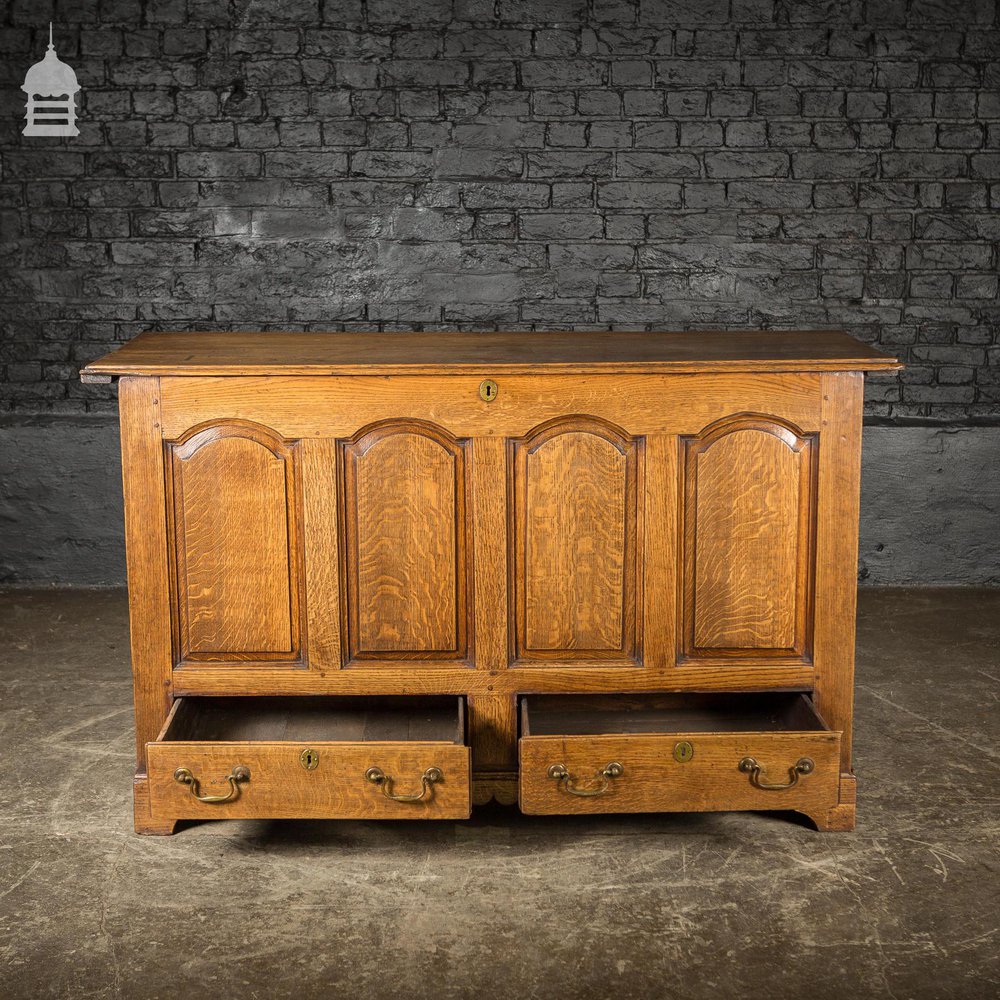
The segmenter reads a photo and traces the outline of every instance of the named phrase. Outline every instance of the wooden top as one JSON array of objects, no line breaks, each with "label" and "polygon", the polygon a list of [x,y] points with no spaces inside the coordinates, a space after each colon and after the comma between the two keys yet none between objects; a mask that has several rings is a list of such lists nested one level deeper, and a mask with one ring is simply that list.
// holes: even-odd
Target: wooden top
[{"label": "wooden top", "polygon": [[346,333],[144,332],[114,352],[88,365],[81,374],[87,380],[116,375],[335,375],[553,373],[620,373],[655,374],[742,371],[796,371],[893,370],[902,367],[896,358],[884,354],[839,331],[698,331],[690,332]]}]

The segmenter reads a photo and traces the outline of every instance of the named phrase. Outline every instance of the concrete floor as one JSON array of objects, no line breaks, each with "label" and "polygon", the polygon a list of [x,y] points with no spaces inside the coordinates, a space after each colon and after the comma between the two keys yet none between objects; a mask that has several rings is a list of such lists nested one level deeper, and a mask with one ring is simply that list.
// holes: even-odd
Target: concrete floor
[{"label": "concrete floor", "polygon": [[0,998],[352,998],[685,998],[969,998],[995,998],[1000,990],[1000,816],[1000,704],[1000,591],[863,591],[860,597],[856,745],[860,805],[857,833],[820,835],[784,816],[759,814],[668,815],[572,819],[528,817],[493,806],[466,823],[240,822],[189,825],[173,838],[138,838],[131,831],[132,740],[125,595],[120,591],[7,591],[0,602]]}]

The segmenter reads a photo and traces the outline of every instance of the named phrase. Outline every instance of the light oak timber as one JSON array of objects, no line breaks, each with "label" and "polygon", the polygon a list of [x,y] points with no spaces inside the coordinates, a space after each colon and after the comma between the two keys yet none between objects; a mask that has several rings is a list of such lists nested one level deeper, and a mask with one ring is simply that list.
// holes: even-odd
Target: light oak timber
[{"label": "light oak timber", "polygon": [[[179,705],[228,695],[238,718],[257,699],[453,695],[468,701],[461,782],[441,785],[447,816],[467,814],[470,801],[513,801],[519,776],[523,804],[552,812],[747,808],[799,810],[823,829],[852,829],[856,797],[851,761],[853,643],[863,370],[893,372],[899,363],[837,332],[698,334],[146,334],[88,368],[88,377],[123,376],[120,393],[137,739],[135,822],[139,832],[169,833],[178,819],[221,815],[172,778],[180,742],[209,773],[204,789],[224,792],[234,747],[243,747],[262,778],[222,808],[222,815],[396,817],[396,809],[371,782],[344,792],[316,784],[282,740],[263,736],[241,742],[167,739]],[[804,692],[814,700],[827,728],[749,734],[734,724],[710,735],[679,785],[663,793],[680,768],[663,736],[520,733],[518,707],[534,697],[619,695],[644,705],[671,692],[678,699],[716,691],[748,704],[765,692]],[[631,791],[577,801],[535,768],[535,747],[557,745],[583,769],[615,742],[642,764]],[[755,789],[729,758],[746,749],[774,774],[791,765],[785,756],[814,756],[818,768],[785,793]],[[408,746],[389,762],[406,768],[436,766]],[[354,769],[361,758],[322,739]],[[498,383],[488,402],[478,395],[485,377]]]},{"label": "light oak timber", "polygon": [[[612,697],[538,699],[529,697],[522,702],[519,801],[522,811],[538,814],[636,812],[641,811],[712,811],[736,809],[787,809],[803,812],[820,825],[830,822],[829,811],[838,800],[840,733],[830,731],[805,697],[782,696],[744,698],[745,710],[738,698],[692,696],[651,698],[644,702]],[[753,757],[764,770],[760,781],[786,787],[763,788],[738,766],[745,757]],[[805,757],[812,768],[790,784],[790,769]],[[550,776],[552,765],[562,765],[572,778],[570,787]],[[614,763],[621,766],[621,774],[602,781],[601,771]],[[676,748],[687,743],[687,754],[677,759]],[[600,794],[575,795],[571,788]],[[550,734],[563,728],[566,735]]]},{"label": "light oak timber", "polygon": [[822,831],[850,831],[855,828],[856,820],[856,779],[854,773],[841,773],[840,785],[840,799],[838,804],[830,808],[824,813],[816,813],[811,816],[818,829]]},{"label": "light oak timber", "polygon": [[505,695],[489,694],[478,694],[470,697],[468,715],[471,738],[472,762],[474,778],[483,773],[513,773],[516,769],[517,717],[516,694],[510,693]]},{"label": "light oak timber", "polygon": [[120,418],[125,524],[126,558],[129,580],[129,610],[135,717],[136,769],[133,785],[134,830],[139,834],[170,835],[175,831],[174,819],[153,819],[148,794],[146,743],[155,738],[172,706],[172,666],[171,603],[168,567],[165,479],[159,410],[159,380],[155,378],[122,378],[118,392]]},{"label": "light oak timber", "polygon": [[817,705],[831,726],[842,730],[842,770],[850,773],[854,687],[854,666],[863,393],[863,375],[851,373],[824,375],[822,386],[823,420],[821,439],[824,452],[819,467],[817,528],[817,557],[814,666],[816,673],[815,686]]},{"label": "light oak timber", "polygon": [[512,372],[685,373],[736,369],[744,371],[870,371],[899,369],[899,361],[838,331],[754,331],[640,332],[636,331],[477,333],[290,332],[286,333],[212,332],[144,332],[117,351],[86,366],[82,373],[86,377],[104,374],[270,375],[438,373],[444,365],[454,373],[494,371]]},{"label": "light oak timber", "polygon": [[223,420],[200,426],[168,448],[171,466],[167,479],[169,537],[173,586],[175,647],[181,662],[214,661],[282,661],[301,666],[302,628],[300,617],[302,578],[300,489],[296,445],[289,446],[259,425],[242,421]]},{"label": "light oak timber", "polygon": [[472,440],[473,514],[474,660],[478,671],[495,671],[505,669],[509,661],[508,625],[509,619],[507,565],[509,541],[507,535],[507,446],[503,438],[484,437]]},{"label": "light oak timber", "polygon": [[[788,810],[826,816],[839,792],[840,734],[835,732],[725,733],[678,732],[665,736],[642,735],[521,738],[519,807],[529,814],[572,814],[662,811]],[[563,764],[584,789],[596,774],[614,761],[623,765],[622,777],[610,780],[607,794],[595,797],[578,797],[564,791],[547,773],[551,764]],[[765,767],[768,782],[787,783],[790,769],[802,756],[815,761],[815,771],[801,777],[793,788],[764,791],[752,785],[747,774],[738,769],[739,761],[749,755]],[[684,740],[695,746],[693,759],[683,764],[673,760],[672,747]]]},{"label": "light oak timber", "polygon": [[511,375],[498,378],[498,395],[489,403],[478,397],[481,378],[455,375],[316,378],[277,375],[269,378],[163,378],[163,426],[166,439],[180,438],[193,426],[222,417],[258,422],[287,440],[310,438],[351,438],[361,427],[399,418],[400,414],[438,426],[457,438],[524,437],[549,420],[579,414],[608,421],[634,436],[658,434],[697,434],[710,423],[739,412],[763,412],[795,424],[805,432],[819,430],[820,418],[819,375],[808,373],[749,374],[737,372],[720,375],[617,375],[615,392],[608,392],[607,375]]},{"label": "light oak timber", "polygon": [[613,425],[590,418],[571,417],[545,422],[526,438],[511,441],[512,479],[510,483],[511,588],[514,611],[514,664],[521,666],[543,662],[612,662],[631,666],[639,663],[637,637],[641,632],[636,594],[640,585],[642,524],[637,495],[643,477],[642,444]]},{"label": "light oak timber", "polygon": [[[134,829],[137,834],[157,836],[171,836],[175,831],[177,822],[175,818],[154,818],[152,814],[149,793],[149,780],[146,774],[136,775],[133,780],[134,824]],[[143,756],[145,759],[145,747]]]},{"label": "light oak timber", "polygon": [[487,773],[474,773],[472,780],[472,799],[473,805],[484,805],[492,801],[505,805],[516,805],[518,797],[518,784],[516,770],[509,772]]},{"label": "light oak timber", "polygon": [[[308,748],[319,754],[320,764],[314,771],[305,770],[298,761],[305,743],[245,742],[235,743],[154,743],[148,747],[150,813],[154,824],[177,819],[264,818],[303,818],[464,819],[470,815],[469,748],[437,743],[367,743],[363,745],[308,740]],[[186,785],[179,784],[173,777],[176,768],[187,766],[199,781],[200,795],[220,795],[229,791],[225,778],[237,765],[249,768],[250,778],[232,802],[211,804],[199,802]],[[393,780],[392,790],[402,794],[419,793],[423,771],[434,766],[441,770],[444,778],[433,786],[424,802],[399,802],[386,798],[378,786],[366,780],[365,772],[375,765]]]},{"label": "light oak timber", "polygon": [[645,672],[656,677],[660,685],[675,668],[677,614],[675,595],[678,589],[678,450],[676,437],[664,435],[651,435],[644,440],[644,487],[640,496],[644,505],[643,528],[640,540],[644,546],[642,556],[643,580],[639,597],[643,632],[642,665]]},{"label": "light oak timber", "polygon": [[126,555],[129,584],[129,607],[136,732],[137,774],[146,774],[145,744],[155,739],[172,704],[172,665],[171,604],[168,569],[165,479],[159,410],[159,381],[155,378],[122,378],[118,389],[123,473]]},{"label": "light oak timber", "polygon": [[338,450],[335,442],[328,439],[305,439],[299,443],[301,459],[303,506],[303,531],[305,555],[305,582],[307,633],[307,659],[309,670],[317,672],[340,669],[342,662],[340,571],[338,532],[337,462]]},{"label": "light oak timber", "polygon": [[344,541],[342,569],[347,586],[348,667],[384,659],[418,661],[422,664],[469,660],[469,631],[471,526],[467,513],[467,442],[458,440],[436,425],[410,420],[388,420],[363,428],[341,447],[343,498],[341,517]]},{"label": "light oak timber", "polygon": [[[449,819],[466,818],[470,813],[469,750],[466,744],[462,699],[262,699],[258,698],[190,699],[178,699],[156,741],[148,745],[150,814],[154,823],[168,819],[253,818],[384,818]],[[371,767],[378,767],[391,782],[387,790],[399,796],[421,794],[418,800],[400,801],[384,794],[382,786],[367,779]],[[424,787],[422,777],[429,768],[439,769],[438,780]],[[185,768],[198,784],[177,782],[176,771]],[[228,779],[241,768],[247,773],[234,787]],[[200,797],[229,795],[227,801],[203,802]],[[303,767],[302,754],[310,754],[310,767]]]},{"label": "light oak timber", "polygon": [[745,413],[716,422],[695,438],[684,438],[683,612],[679,632],[682,659],[708,660],[732,656],[745,660],[776,657],[788,662],[808,662],[811,650],[815,514],[815,435],[802,435],[797,428],[774,418]]},{"label": "light oak timber", "polygon": [[176,694],[220,695],[241,692],[263,695],[342,694],[513,694],[528,692],[676,691],[771,690],[803,690],[813,687],[814,674],[811,666],[743,665],[735,661],[726,666],[675,666],[664,672],[652,672],[639,667],[606,667],[599,661],[568,666],[518,667],[496,671],[401,667],[386,660],[375,669],[317,672],[199,665],[180,667],[175,670],[173,684]]}]

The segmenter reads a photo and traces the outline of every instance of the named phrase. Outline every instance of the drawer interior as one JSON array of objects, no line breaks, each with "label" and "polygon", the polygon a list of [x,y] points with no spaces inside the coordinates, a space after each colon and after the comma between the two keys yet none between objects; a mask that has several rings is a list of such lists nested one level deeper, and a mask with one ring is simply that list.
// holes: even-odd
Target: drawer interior
[{"label": "drawer interior", "polygon": [[389,742],[440,742],[465,745],[464,699],[456,696],[416,696],[412,697],[185,697],[177,700],[159,737],[158,742]]},{"label": "drawer interior", "polygon": [[523,737],[548,736],[747,732],[827,732],[828,728],[807,696],[801,693],[770,692],[739,694],[660,694],[623,696],[587,695],[531,695],[521,699],[521,733]]}]

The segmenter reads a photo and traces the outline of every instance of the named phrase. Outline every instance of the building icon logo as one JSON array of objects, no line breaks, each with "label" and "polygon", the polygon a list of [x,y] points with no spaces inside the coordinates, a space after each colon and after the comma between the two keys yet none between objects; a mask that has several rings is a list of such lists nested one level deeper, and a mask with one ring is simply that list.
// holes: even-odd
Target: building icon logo
[{"label": "building icon logo", "polygon": [[73,69],[57,57],[52,39],[52,26],[50,22],[50,38],[48,48],[44,58],[29,68],[21,89],[28,95],[26,107],[26,124],[22,134],[29,136],[79,136],[79,130],[76,126],[76,106],[74,97],[81,89]]}]

